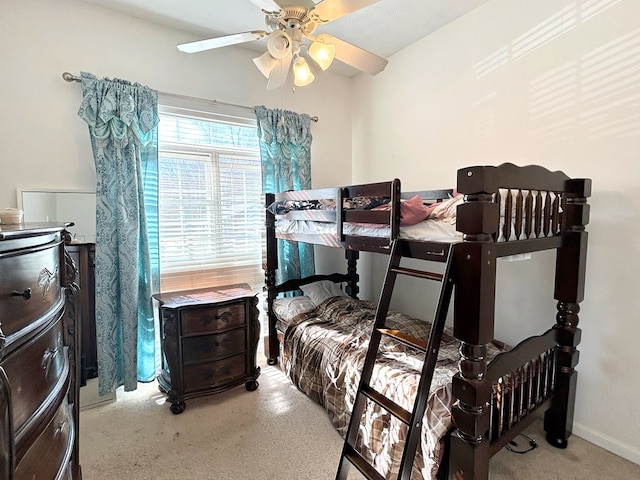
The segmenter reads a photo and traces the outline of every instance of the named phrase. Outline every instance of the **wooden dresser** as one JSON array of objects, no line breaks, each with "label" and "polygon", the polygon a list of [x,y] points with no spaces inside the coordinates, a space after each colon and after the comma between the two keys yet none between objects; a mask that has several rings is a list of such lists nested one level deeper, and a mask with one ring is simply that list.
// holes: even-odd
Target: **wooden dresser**
[{"label": "wooden dresser", "polygon": [[171,412],[178,414],[183,412],[188,398],[220,392],[244,383],[247,390],[252,391],[257,388],[260,369],[255,363],[260,330],[256,295],[247,284],[211,288],[158,294],[153,297],[159,301],[162,327],[162,347],[166,364],[158,378],[159,388],[167,394]]},{"label": "wooden dresser", "polygon": [[78,288],[74,282],[76,269],[65,251],[65,226],[57,224],[23,224],[19,225],[0,225],[0,478],[11,480],[81,480],[81,471],[78,460],[78,390],[79,370],[76,366],[79,333],[75,323]]}]

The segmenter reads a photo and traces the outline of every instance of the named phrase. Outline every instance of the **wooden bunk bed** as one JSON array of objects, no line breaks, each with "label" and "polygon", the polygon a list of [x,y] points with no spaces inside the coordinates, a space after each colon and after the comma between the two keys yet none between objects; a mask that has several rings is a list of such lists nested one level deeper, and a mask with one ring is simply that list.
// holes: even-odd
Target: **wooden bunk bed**
[{"label": "wooden bunk bed", "polygon": [[[274,308],[281,293],[295,291],[323,280],[344,284],[346,294],[354,299],[358,296],[358,251],[388,253],[394,239],[402,238],[402,256],[437,262],[451,261],[455,286],[452,336],[459,354],[456,371],[449,386],[451,394],[450,411],[453,427],[441,441],[438,453],[439,478],[488,479],[490,458],[543,413],[548,443],[563,449],[572,430],[580,336],[579,303],[583,300],[589,212],[590,179],[573,179],[561,172],[552,172],[542,167],[504,164],[498,166],[475,166],[458,170],[456,190],[461,196],[450,200],[448,191],[419,192],[419,197],[456,206],[455,230],[450,239],[439,235],[436,240],[417,236],[401,225],[403,198],[415,198],[413,194],[403,194],[398,181],[324,189],[267,194],[265,271],[269,328],[268,363],[288,362],[286,341],[296,336],[285,331]],[[503,351],[494,347],[494,323],[496,287],[496,262],[497,258],[554,249],[556,256],[554,297],[558,302],[555,322],[548,331],[524,340],[514,347]],[[347,272],[292,280],[276,285],[277,255],[276,238],[344,248],[347,261]],[[387,198],[389,205],[383,209],[353,209],[353,199]],[[304,222],[303,234],[291,229],[282,232],[276,225],[280,223]],[[383,226],[373,234],[350,228],[362,224]],[[309,221],[326,227],[320,234],[309,231]]]}]

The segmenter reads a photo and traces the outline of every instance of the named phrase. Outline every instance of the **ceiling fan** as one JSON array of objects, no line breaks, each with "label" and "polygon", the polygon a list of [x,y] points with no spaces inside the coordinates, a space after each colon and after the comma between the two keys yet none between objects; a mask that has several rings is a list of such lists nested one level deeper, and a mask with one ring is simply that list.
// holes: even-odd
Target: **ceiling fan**
[{"label": "ceiling fan", "polygon": [[193,53],[267,38],[267,52],[253,60],[257,67],[268,80],[267,89],[274,89],[284,85],[293,63],[294,85],[303,86],[310,84],[315,78],[303,53],[306,49],[307,55],[323,70],[327,69],[335,58],[361,71],[374,75],[383,70],[387,64],[387,60],[349,43],[327,34],[314,35],[316,28],[378,2],[380,0],[323,0],[317,3],[312,0],[249,0],[262,9],[268,30],[255,30],[181,44],[177,48],[182,52]]}]

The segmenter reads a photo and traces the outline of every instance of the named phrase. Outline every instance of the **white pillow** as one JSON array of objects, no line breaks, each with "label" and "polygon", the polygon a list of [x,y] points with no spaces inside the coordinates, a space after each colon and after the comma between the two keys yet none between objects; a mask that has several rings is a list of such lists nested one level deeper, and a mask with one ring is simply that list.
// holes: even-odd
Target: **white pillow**
[{"label": "white pillow", "polygon": [[337,296],[346,296],[346,295],[335,282],[324,280],[308,284],[300,287],[304,294],[309,297],[316,307],[329,298]]},{"label": "white pillow", "polygon": [[456,196],[435,204],[431,205],[432,210],[428,218],[433,220],[437,220],[454,224],[456,223],[457,206],[464,202],[464,195],[456,195]]},{"label": "white pillow", "polygon": [[288,297],[275,299],[273,305],[273,310],[277,317],[282,320],[287,321],[299,314],[308,312],[314,309],[315,305],[308,296],[297,296],[295,297]]}]

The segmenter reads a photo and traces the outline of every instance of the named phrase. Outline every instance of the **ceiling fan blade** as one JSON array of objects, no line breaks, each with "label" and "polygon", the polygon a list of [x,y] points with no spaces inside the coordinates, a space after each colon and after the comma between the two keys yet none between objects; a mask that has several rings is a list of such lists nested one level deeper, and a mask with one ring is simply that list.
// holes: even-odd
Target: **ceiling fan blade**
[{"label": "ceiling fan blade", "polygon": [[312,0],[250,0],[253,4],[260,8],[269,12],[278,11],[287,7],[295,6],[302,7],[308,9],[313,8],[315,4]]},{"label": "ceiling fan blade", "polygon": [[267,85],[267,90],[272,90],[280,87],[285,84],[287,79],[291,64],[293,56],[291,53],[286,57],[277,61],[277,63],[271,72]]},{"label": "ceiling fan blade", "polygon": [[275,11],[279,11],[281,7],[280,6],[276,1],[272,0],[251,0],[249,1],[258,7],[258,8],[271,12]]},{"label": "ceiling fan blade", "polygon": [[314,6],[310,13],[312,19],[317,23],[322,24],[330,22],[354,12],[363,8],[379,2],[381,0],[324,0]]},{"label": "ceiling fan blade", "polygon": [[217,48],[261,39],[268,35],[267,31],[253,31],[234,34],[208,39],[177,45],[177,47],[180,51],[188,53],[194,53]]},{"label": "ceiling fan blade", "polygon": [[328,36],[326,42],[335,45],[336,49],[335,58],[351,66],[369,74],[374,75],[384,70],[388,62],[387,60],[349,43],[332,36]]},{"label": "ceiling fan blade", "polygon": [[281,8],[293,7],[297,6],[298,7],[303,7],[307,9],[310,9],[314,7],[316,3],[312,0],[274,0],[279,4]]}]

